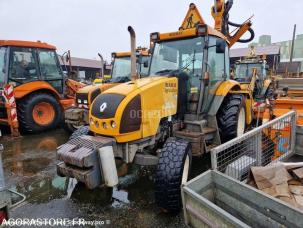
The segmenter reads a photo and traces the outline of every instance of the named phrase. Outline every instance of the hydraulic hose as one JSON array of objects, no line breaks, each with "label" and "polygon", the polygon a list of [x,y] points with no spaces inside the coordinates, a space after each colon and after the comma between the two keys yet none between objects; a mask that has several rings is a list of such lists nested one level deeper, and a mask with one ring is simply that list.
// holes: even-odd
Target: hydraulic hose
[{"label": "hydraulic hose", "polygon": [[[240,39],[236,42],[242,43],[246,43],[250,42],[254,39],[255,35],[255,33],[253,29],[251,28],[248,29],[248,30],[250,33],[250,38],[246,39]],[[228,21],[228,25],[230,25],[234,27],[241,27],[241,24],[234,23],[230,21]]]}]

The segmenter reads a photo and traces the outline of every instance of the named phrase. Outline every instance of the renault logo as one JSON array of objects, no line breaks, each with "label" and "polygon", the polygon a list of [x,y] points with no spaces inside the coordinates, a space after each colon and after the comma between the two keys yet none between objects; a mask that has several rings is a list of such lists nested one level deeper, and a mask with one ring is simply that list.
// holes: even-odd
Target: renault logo
[{"label": "renault logo", "polygon": [[103,105],[100,106],[100,111],[101,113],[104,112],[104,111],[107,107],[107,103],[105,102],[101,104]]}]

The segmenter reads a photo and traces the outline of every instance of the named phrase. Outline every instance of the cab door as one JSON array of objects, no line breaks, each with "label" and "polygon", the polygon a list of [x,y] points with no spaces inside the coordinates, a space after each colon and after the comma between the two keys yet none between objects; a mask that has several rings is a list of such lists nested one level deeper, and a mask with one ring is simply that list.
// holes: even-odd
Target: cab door
[{"label": "cab door", "polygon": [[12,83],[16,86],[29,82],[35,81],[39,80],[39,70],[37,62],[36,52],[35,48],[22,47],[18,47],[12,46],[11,48],[10,46],[9,59],[9,64],[8,83]]},{"label": "cab door", "polygon": [[228,47],[226,44],[225,52],[221,53],[217,53],[217,46],[216,44],[218,39],[222,41],[224,41],[220,38],[210,36],[209,39],[209,45],[207,57],[207,65],[209,69],[209,82],[208,86],[206,86],[204,93],[204,97],[202,107],[202,113],[207,113],[209,110],[215,96],[215,93],[220,84],[225,80],[227,80],[230,78],[230,74],[229,69],[230,71],[229,52]]},{"label": "cab door", "polygon": [[41,80],[48,82],[51,86],[59,92],[57,93],[63,94],[64,81],[63,74],[57,55],[55,51],[54,50],[42,49],[38,49],[37,52],[38,59],[41,76]]}]

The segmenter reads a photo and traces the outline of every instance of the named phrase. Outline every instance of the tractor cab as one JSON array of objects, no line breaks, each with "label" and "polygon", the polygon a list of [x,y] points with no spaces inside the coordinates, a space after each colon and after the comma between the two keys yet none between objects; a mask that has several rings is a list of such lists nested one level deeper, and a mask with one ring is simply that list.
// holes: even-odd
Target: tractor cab
[{"label": "tractor cab", "polygon": [[[109,89],[122,83],[129,82],[131,79],[131,52],[116,52],[112,54],[112,69],[111,76],[107,77],[103,76],[100,84],[92,85],[87,86],[78,90],[76,94],[76,100],[75,102],[77,107],[73,107],[65,111],[65,129],[69,131],[69,132],[73,132],[81,126],[89,124],[88,119],[88,111],[90,106],[98,95]],[[143,48],[136,48],[137,62],[137,71],[140,77],[146,77],[148,73],[150,55],[147,49]]]},{"label": "tractor cab", "polygon": [[240,82],[241,83],[250,83],[252,75],[253,75],[253,69],[256,69],[258,78],[260,78],[260,80],[263,80],[266,76],[266,64],[265,62],[265,67],[263,61],[259,62],[238,61],[235,64],[234,79]]},{"label": "tractor cab", "polygon": [[[114,52],[116,53],[112,53],[112,71],[111,78],[106,80],[106,82],[113,83],[120,83],[127,82],[131,80],[131,53],[129,52]],[[137,62],[137,71],[140,75],[142,77],[146,77],[148,74],[149,66],[149,62],[150,56],[147,49],[143,48],[137,48],[136,52]]]},{"label": "tractor cab", "polygon": [[45,43],[39,42],[20,41],[2,40],[0,43],[0,85],[3,89],[4,84],[11,84],[15,87],[31,82],[40,81],[47,81],[59,94],[63,94],[64,82],[63,73],[56,52],[56,47]]},{"label": "tractor cab", "polygon": [[229,53],[228,42],[224,36],[207,25],[198,25],[197,27],[185,30],[181,30],[176,33],[166,33],[162,34],[156,33],[151,34],[151,38],[154,45],[154,49],[151,61],[150,72],[150,76],[162,76],[166,75],[178,77],[179,89],[179,93],[182,89],[184,95],[181,102],[187,104],[186,113],[197,113],[208,112],[214,96],[214,91],[216,91],[220,84],[229,79],[230,75],[229,70]]},{"label": "tractor cab", "polygon": [[271,83],[271,81],[268,76],[267,71],[268,67],[265,56],[261,57],[256,55],[254,50],[252,47],[251,53],[246,58],[236,61],[234,68],[233,75],[233,79],[241,83],[241,88],[246,89],[251,88],[253,91],[253,95],[255,99],[259,99],[265,96],[268,89]]}]

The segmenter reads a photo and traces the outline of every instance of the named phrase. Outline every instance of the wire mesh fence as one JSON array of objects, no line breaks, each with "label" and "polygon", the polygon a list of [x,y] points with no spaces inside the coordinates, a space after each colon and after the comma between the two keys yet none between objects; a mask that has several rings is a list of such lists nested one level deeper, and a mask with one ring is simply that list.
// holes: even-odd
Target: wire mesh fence
[{"label": "wire mesh fence", "polygon": [[271,163],[284,159],[289,156],[291,156],[294,152],[296,121],[296,113],[292,111],[284,115],[246,133],[244,135],[234,139],[211,150],[212,168],[228,175],[234,178],[242,181],[247,179],[251,166],[265,166]]}]

